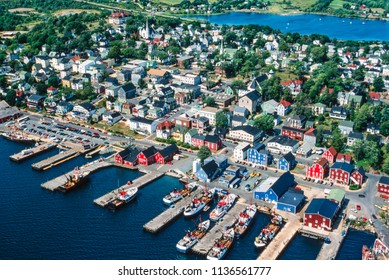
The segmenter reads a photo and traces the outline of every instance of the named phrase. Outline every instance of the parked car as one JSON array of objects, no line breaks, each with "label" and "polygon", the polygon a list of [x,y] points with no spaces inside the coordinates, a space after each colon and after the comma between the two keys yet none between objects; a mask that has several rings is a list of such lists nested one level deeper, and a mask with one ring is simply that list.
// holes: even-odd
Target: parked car
[{"label": "parked car", "polygon": [[357,195],[362,198],[365,198],[365,196],[366,195],[362,194]]},{"label": "parked car", "polygon": [[372,218],[375,219],[377,219],[377,216],[374,214],[372,214]]}]

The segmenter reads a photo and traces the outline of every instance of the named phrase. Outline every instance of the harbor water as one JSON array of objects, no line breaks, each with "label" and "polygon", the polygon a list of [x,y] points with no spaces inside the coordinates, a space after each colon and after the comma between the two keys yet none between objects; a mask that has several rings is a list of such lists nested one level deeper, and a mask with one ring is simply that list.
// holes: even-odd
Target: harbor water
[{"label": "harbor water", "polygon": [[[66,260],[97,259],[118,260],[122,259],[135,260],[144,260],[204,259],[197,255],[177,253],[175,246],[177,241],[189,230],[194,228],[200,217],[189,219],[180,217],[156,235],[143,231],[144,224],[167,208],[162,202],[162,197],[174,188],[180,188],[182,184],[175,178],[164,176],[140,189],[136,199],[122,209],[115,211],[109,211],[93,204],[93,200],[130,180],[140,177],[141,172],[113,167],[101,170],[91,175],[87,184],[68,193],[51,192],[41,188],[40,184],[89,161],[81,156],[42,172],[33,170],[31,164],[55,154],[59,150],[53,150],[18,164],[9,160],[9,156],[23,149],[23,145],[0,138],[0,159],[1,163],[0,176],[1,180],[0,197],[1,208],[0,213],[0,240],[1,244],[0,259],[51,259]],[[226,259],[242,259],[255,260],[261,252],[255,250],[253,244],[255,237],[269,221],[269,217],[263,214],[258,214],[253,225],[244,236],[235,242]],[[280,259],[314,259],[321,245],[304,238],[300,241],[296,238],[283,254]],[[353,256],[360,259],[360,249],[346,244],[350,241],[346,239],[342,248],[346,257]],[[214,204],[207,213],[201,213],[202,220],[207,219],[209,211],[213,209]]]}]

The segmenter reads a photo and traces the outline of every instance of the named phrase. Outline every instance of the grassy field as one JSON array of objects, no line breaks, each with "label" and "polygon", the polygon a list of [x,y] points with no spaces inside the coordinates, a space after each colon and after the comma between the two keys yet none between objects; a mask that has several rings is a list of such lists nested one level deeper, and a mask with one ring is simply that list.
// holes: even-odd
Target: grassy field
[{"label": "grassy field", "polygon": [[91,13],[100,13],[100,11],[96,10],[78,9],[62,9],[64,10],[59,10],[53,13],[53,15],[58,16],[62,16],[67,15],[80,13],[84,12]]},{"label": "grassy field", "polygon": [[318,0],[303,0],[305,1],[297,0],[289,0],[290,4],[290,5],[283,3],[283,0],[269,0],[269,1],[271,4],[270,12],[284,12],[289,10],[291,9],[285,9],[289,6],[295,7],[296,8],[301,11],[306,9],[307,8],[308,8],[315,4]]},{"label": "grassy field", "polygon": [[339,0],[334,0],[330,3],[329,8],[336,10],[337,9],[341,9],[343,8],[343,4],[349,3],[347,1]]},{"label": "grassy field", "polygon": [[124,123],[119,121],[119,122],[113,125],[114,126],[110,126],[100,123],[96,123],[91,126],[93,126],[113,133],[118,134],[125,136],[131,137],[137,139],[143,139],[146,137],[142,135],[136,133],[132,130]]},{"label": "grassy field", "polygon": [[287,72],[277,72],[279,71],[275,72],[275,76],[279,77],[283,81],[291,80],[299,78],[298,77],[298,76],[294,74]]}]

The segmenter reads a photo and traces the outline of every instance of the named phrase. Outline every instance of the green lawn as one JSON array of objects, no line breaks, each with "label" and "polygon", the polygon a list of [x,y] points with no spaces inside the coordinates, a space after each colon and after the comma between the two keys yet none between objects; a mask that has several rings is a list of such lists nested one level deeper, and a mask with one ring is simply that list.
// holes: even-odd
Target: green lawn
[{"label": "green lawn", "polygon": [[279,71],[275,72],[275,76],[279,77],[282,81],[284,81],[293,80],[298,78],[298,76],[292,73],[288,72],[277,72]]},{"label": "green lawn", "polygon": [[[290,2],[290,6],[292,6],[299,9],[300,10],[305,10],[305,9],[310,7],[315,4],[318,0],[303,0],[305,1],[297,0],[290,0],[286,2]],[[280,11],[287,7],[288,5],[285,4],[283,0],[269,0],[269,1],[271,4],[271,10],[274,11]]]},{"label": "green lawn", "polygon": [[343,4],[349,3],[347,1],[341,0],[334,0],[330,3],[329,8],[336,10],[337,9],[341,9],[343,8]]}]

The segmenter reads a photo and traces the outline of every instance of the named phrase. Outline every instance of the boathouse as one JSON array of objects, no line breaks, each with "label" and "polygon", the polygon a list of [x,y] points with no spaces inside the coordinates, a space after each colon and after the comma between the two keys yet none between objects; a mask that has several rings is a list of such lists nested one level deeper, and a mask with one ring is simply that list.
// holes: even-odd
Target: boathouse
[{"label": "boathouse", "polygon": [[328,199],[322,198],[314,198],[311,202],[304,214],[304,226],[312,227],[323,230],[331,231],[334,221],[335,221],[337,212],[339,207],[338,204]]},{"label": "boathouse", "polygon": [[148,148],[139,153],[137,157],[138,163],[141,165],[146,165],[146,166],[151,164],[154,163],[155,159],[155,154],[158,152],[154,146],[152,146]]},{"label": "boathouse", "polygon": [[277,210],[279,210],[296,214],[299,210],[300,211],[304,204],[305,198],[303,191],[299,190],[291,189],[289,189],[279,200],[277,204]]},{"label": "boathouse", "polygon": [[160,151],[155,154],[155,162],[162,164],[165,164],[171,161],[172,161],[174,155],[178,153],[179,151],[177,146],[175,145],[177,144],[173,144],[169,146]]}]

